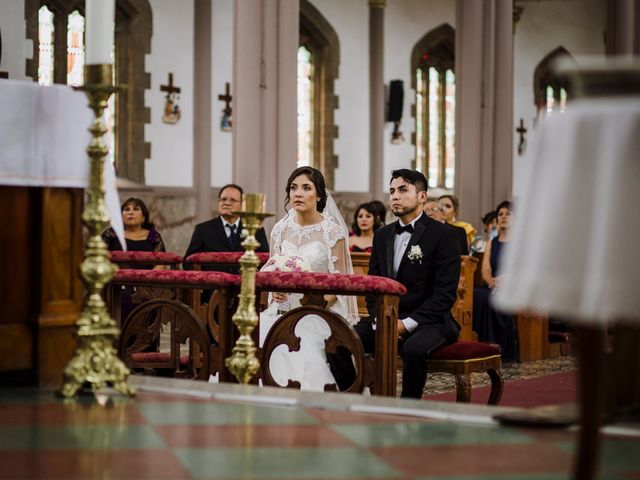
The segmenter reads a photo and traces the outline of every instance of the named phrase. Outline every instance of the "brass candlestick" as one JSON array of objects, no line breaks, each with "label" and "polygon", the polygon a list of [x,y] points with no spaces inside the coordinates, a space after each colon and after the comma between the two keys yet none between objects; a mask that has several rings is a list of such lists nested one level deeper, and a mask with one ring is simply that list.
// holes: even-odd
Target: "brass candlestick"
[{"label": "brass candlestick", "polygon": [[226,366],[242,384],[247,384],[258,371],[261,365],[255,354],[257,349],[251,337],[252,332],[258,323],[258,318],[255,308],[255,275],[260,262],[254,251],[260,244],[255,238],[255,234],[264,219],[274,215],[264,212],[264,194],[246,194],[242,211],[233,212],[241,217],[243,222],[243,227],[246,231],[246,235],[242,245],[246,251],[239,260],[241,273],[241,290],[239,296],[239,305],[232,319],[234,323],[238,328],[241,334],[232,351],[232,355],[225,360]]},{"label": "brass candlestick", "polygon": [[88,385],[94,392],[110,385],[123,394],[129,396],[134,394],[133,389],[126,383],[130,372],[118,356],[114,344],[120,332],[115,322],[108,313],[102,294],[105,285],[113,276],[117,268],[109,259],[107,248],[100,235],[109,224],[109,218],[104,199],[103,179],[104,175],[103,163],[108,150],[102,139],[107,130],[102,122],[102,116],[110,96],[117,90],[112,81],[112,64],[99,64],[84,66],[85,84],[79,89],[85,92],[89,100],[89,105],[94,113],[94,119],[89,130],[93,137],[87,149],[90,159],[90,170],[87,191],[88,200],[82,215],[82,219],[89,232],[85,247],[85,258],[81,265],[81,275],[88,290],[85,305],[76,323],[77,331],[77,345],[75,355],[64,370],[64,380],[61,390],[63,396],[69,398],[75,396],[83,386]]}]

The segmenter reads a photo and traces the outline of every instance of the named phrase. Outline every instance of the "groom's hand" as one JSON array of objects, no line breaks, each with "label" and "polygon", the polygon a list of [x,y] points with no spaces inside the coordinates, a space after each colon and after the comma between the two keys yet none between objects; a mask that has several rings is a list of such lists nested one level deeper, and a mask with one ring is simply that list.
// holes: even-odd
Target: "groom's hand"
[{"label": "groom's hand", "polygon": [[397,322],[398,339],[402,339],[406,337],[409,333],[406,328],[402,320],[398,319]]}]

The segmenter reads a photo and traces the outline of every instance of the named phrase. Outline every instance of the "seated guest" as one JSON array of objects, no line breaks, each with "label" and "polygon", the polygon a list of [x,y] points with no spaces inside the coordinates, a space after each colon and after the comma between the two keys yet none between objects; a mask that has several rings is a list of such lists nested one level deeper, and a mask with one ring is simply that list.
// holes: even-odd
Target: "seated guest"
[{"label": "seated guest", "polygon": [[385,205],[382,201],[374,200],[369,202],[375,214],[379,218],[380,226],[384,226],[386,224],[386,220],[387,210]]},{"label": "seated guest", "polygon": [[[212,219],[196,225],[186,252],[184,256],[185,261],[190,255],[201,252],[240,252],[244,250],[241,244],[242,223],[239,217],[232,212],[241,210],[243,192],[242,188],[235,184],[229,184],[222,187],[218,196],[218,208],[219,216]],[[269,252],[269,247],[264,228],[256,230],[255,238],[261,244],[255,251],[260,252]],[[239,266],[230,267],[218,266],[203,266],[203,270],[219,271],[238,274]],[[203,292],[202,301],[206,303],[211,293]]]},{"label": "seated guest", "polygon": [[501,345],[503,362],[510,363],[518,361],[518,351],[514,317],[496,311],[492,305],[492,294],[500,285],[500,263],[504,247],[509,240],[512,220],[512,202],[504,201],[497,206],[497,216],[498,236],[487,244],[482,264],[482,276],[487,285],[486,287],[475,287],[474,292],[473,321],[473,330],[477,332],[480,341],[486,341]]},{"label": "seated guest", "polygon": [[[153,252],[166,251],[164,243],[161,236],[149,219],[149,211],[146,205],[141,199],[132,197],[122,203],[121,210],[123,218],[125,240],[128,251],[142,251]],[[110,227],[102,233],[102,237],[106,244],[109,251],[121,251],[122,247],[114,229]],[[130,268],[144,269],[163,268],[163,266],[139,265],[131,265]]]},{"label": "seated guest", "polygon": [[[145,203],[140,198],[130,197],[121,206],[123,219],[125,240],[128,251],[162,252],[166,251],[164,243],[161,236],[149,218],[149,211]],[[136,305],[145,300],[166,295],[166,291],[144,287],[137,287],[129,286],[122,289],[121,296],[121,317],[123,322]],[[109,251],[122,251],[122,246],[113,228],[110,227],[101,234]],[[154,266],[147,264],[128,264],[127,268],[140,269],[165,269],[163,265]]]},{"label": "seated guest", "polygon": [[352,225],[352,231],[356,234],[349,239],[351,252],[371,252],[374,232],[381,226],[381,221],[370,203],[362,203],[356,210],[354,216],[354,221]]},{"label": "seated guest", "polygon": [[443,215],[443,220],[447,223],[456,226],[464,228],[467,235],[467,245],[470,245],[475,235],[476,230],[471,224],[457,219],[459,208],[459,200],[453,195],[442,195],[438,200],[440,209]]},{"label": "seated guest", "polygon": [[[426,202],[424,208],[424,213],[431,218],[439,222],[444,223],[443,214],[439,207],[438,200],[432,197],[429,197]],[[461,255],[466,255],[468,252],[467,235],[464,228],[455,226],[450,224],[445,224],[454,230],[460,249]]]},{"label": "seated guest", "polygon": [[482,217],[483,229],[483,235],[476,235],[473,240],[471,247],[472,255],[474,252],[483,253],[487,244],[498,235],[497,226],[497,217],[496,212],[492,210],[493,211],[488,212]]}]

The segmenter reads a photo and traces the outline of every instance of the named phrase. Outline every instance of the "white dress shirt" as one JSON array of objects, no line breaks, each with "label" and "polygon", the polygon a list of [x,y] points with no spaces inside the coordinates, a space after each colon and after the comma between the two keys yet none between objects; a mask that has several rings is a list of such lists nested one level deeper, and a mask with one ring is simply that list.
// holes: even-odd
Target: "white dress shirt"
[{"label": "white dress shirt", "polygon": [[[412,234],[408,232],[403,232],[399,234],[395,234],[394,246],[393,275],[395,278],[404,254],[411,238]],[[408,332],[412,332],[419,325],[416,321],[410,317],[408,317],[401,320]],[[410,224],[415,230],[415,224],[421,217],[423,213],[420,213]],[[401,227],[406,225],[401,220],[398,220]]]},{"label": "white dress shirt", "polygon": [[238,235],[239,236],[240,235],[239,226],[240,218],[239,218],[233,223],[231,223],[227,222],[223,217],[222,219],[223,225],[225,228],[225,232],[228,238],[231,236],[231,230],[232,232],[231,225],[235,226],[235,231]]}]

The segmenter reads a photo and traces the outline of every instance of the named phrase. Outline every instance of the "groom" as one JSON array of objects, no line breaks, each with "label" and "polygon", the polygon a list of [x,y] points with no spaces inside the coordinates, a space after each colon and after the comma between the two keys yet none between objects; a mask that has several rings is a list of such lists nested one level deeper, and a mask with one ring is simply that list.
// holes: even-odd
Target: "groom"
[{"label": "groom", "polygon": [[[459,327],[451,315],[451,309],[455,301],[460,271],[460,250],[453,230],[425,215],[422,210],[427,197],[427,180],[421,172],[405,169],[393,170],[389,189],[391,212],[400,219],[375,231],[368,274],[396,279],[407,288],[407,293],[400,297],[398,329],[403,368],[402,397],[421,398],[426,381],[428,356],[436,350],[457,340]],[[356,375],[350,358],[338,354],[329,359],[340,390],[348,389]],[[368,297],[367,306],[370,317],[358,323],[355,328],[361,339],[366,353],[374,353],[375,333],[374,300]]]}]

